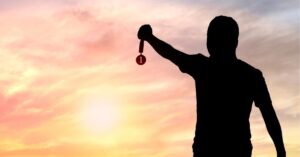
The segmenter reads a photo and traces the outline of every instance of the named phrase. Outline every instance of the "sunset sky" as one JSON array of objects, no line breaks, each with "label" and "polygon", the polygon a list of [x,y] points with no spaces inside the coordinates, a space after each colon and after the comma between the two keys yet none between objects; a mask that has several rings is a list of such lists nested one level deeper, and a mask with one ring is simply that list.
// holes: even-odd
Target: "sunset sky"
[{"label": "sunset sky", "polygon": [[[176,48],[189,54],[201,53],[208,56],[206,45],[206,33],[209,22],[217,15],[231,16],[239,23],[240,35],[236,56],[263,71],[272,99],[274,107],[282,127],[287,156],[296,157],[300,156],[300,114],[299,71],[300,13],[299,0],[264,0],[260,1],[222,0],[161,0],[157,1],[133,0],[0,0],[0,157],[170,157],[192,157],[192,147],[196,118],[196,106],[195,89],[193,79],[179,70],[174,64],[160,57],[146,42],[144,52],[147,59],[146,65],[141,66],[136,64],[135,59],[138,54],[139,41],[136,36],[139,27],[146,23],[151,24],[155,35],[171,44]],[[250,120],[252,133],[253,157],[275,157],[276,152],[259,110],[253,106]]]}]

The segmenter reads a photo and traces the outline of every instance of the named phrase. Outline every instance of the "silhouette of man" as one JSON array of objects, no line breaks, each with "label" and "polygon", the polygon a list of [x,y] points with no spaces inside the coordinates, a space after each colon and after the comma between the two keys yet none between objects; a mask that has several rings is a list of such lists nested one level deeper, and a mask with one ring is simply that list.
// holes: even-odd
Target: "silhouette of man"
[{"label": "silhouette of man", "polygon": [[178,66],[181,71],[188,74],[193,77],[195,81],[197,101],[197,121],[193,147],[194,157],[216,157],[220,156],[229,157],[250,157],[252,152],[251,137],[249,119],[253,101],[255,102],[255,106],[260,109],[268,131],[275,145],[277,153],[277,157],[286,157],[282,136],[281,128],[272,104],[270,96],[263,76],[261,71],[236,58],[236,48],[238,44],[238,40],[239,30],[238,25],[233,18],[225,16],[217,16],[210,22],[207,33],[207,46],[210,56],[207,57],[201,54],[189,55],[179,51],[163,41],[154,36],[150,25],[144,25],[139,29],[138,38],[146,41],[163,57],[171,61]]}]

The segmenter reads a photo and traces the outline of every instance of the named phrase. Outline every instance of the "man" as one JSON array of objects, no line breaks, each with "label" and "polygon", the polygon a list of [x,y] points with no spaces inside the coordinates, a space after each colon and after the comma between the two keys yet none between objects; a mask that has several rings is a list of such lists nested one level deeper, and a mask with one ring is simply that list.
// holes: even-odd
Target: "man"
[{"label": "man", "polygon": [[207,57],[201,54],[189,55],[179,51],[163,41],[162,41],[152,34],[152,29],[150,25],[142,25],[138,33],[138,38],[146,41],[163,57],[171,61],[178,66],[181,71],[188,74],[193,77],[195,81],[197,101],[197,121],[193,147],[194,157],[216,157],[220,156],[229,157],[250,157],[252,152],[251,136],[250,129],[249,118],[253,102],[255,102],[255,106],[260,109],[268,131],[275,145],[277,153],[277,157],[286,157],[282,136],[281,128],[272,104],[264,78],[261,71],[236,58],[236,48],[238,44],[238,40],[239,30],[238,25],[233,18],[224,16],[218,16],[211,21],[207,32],[207,46],[210,56]]}]

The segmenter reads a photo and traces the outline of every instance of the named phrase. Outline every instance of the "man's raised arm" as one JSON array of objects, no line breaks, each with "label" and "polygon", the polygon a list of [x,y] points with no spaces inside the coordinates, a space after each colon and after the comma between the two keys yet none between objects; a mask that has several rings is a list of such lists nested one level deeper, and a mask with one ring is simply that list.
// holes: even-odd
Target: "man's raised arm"
[{"label": "man's raised arm", "polygon": [[150,25],[144,25],[142,26],[141,26],[138,32],[138,37],[139,39],[147,41],[154,49],[157,53],[158,53],[163,57],[170,60],[174,63],[176,64],[180,61],[179,60],[184,58],[188,55],[175,49],[170,45],[154,36],[152,33],[152,29]]}]

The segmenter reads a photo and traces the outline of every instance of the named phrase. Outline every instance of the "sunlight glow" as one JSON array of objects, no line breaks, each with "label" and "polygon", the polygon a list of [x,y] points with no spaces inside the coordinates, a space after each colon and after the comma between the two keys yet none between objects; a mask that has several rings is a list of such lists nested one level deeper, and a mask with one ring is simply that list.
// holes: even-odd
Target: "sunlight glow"
[{"label": "sunlight glow", "polygon": [[91,131],[97,133],[103,133],[109,131],[110,131],[118,124],[119,120],[119,114],[118,110],[115,105],[108,102],[105,102],[102,101],[98,102],[94,102],[90,104],[84,109],[83,110],[83,122],[86,128],[87,128]]}]

